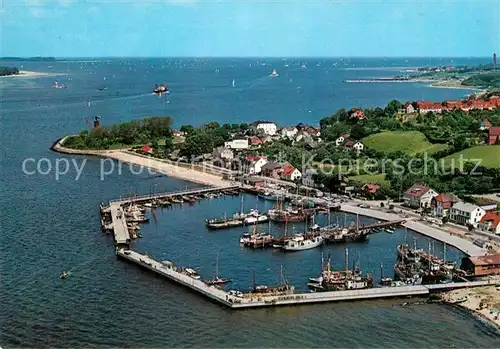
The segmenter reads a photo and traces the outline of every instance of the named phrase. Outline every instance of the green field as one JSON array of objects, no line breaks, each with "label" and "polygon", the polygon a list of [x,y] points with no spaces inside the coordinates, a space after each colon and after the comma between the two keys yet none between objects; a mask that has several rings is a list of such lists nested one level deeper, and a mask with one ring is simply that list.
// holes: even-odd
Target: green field
[{"label": "green field", "polygon": [[367,183],[383,185],[389,185],[389,180],[388,182],[385,178],[385,174],[381,173],[381,174],[368,175],[364,175],[350,176],[349,178],[350,180],[359,182],[363,183]]},{"label": "green field", "polygon": [[458,168],[460,165],[460,157],[462,156],[464,161],[475,162],[480,161],[480,165],[491,168],[500,168],[500,145],[483,145],[469,148],[459,152],[455,153],[443,158],[445,165],[450,166],[452,165],[452,161],[454,161],[453,166]]},{"label": "green field", "polygon": [[419,153],[433,153],[444,149],[448,146],[444,144],[432,144],[428,141],[423,133],[416,131],[399,132],[387,131],[368,136],[363,141],[365,146],[379,151],[394,152],[401,151],[411,155]]}]

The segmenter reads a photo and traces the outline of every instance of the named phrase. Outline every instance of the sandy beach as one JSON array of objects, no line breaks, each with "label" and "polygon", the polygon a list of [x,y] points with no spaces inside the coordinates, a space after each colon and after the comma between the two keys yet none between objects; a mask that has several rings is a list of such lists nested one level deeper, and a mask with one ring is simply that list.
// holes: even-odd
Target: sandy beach
[{"label": "sandy beach", "polygon": [[79,155],[87,155],[113,159],[118,161],[148,168],[171,177],[177,178],[196,183],[212,186],[222,187],[232,185],[231,181],[223,180],[221,175],[210,173],[209,170],[200,166],[192,167],[191,164],[179,164],[166,160],[162,160],[149,157],[142,155],[136,154],[126,149],[110,150],[80,150],[63,147],[64,140],[69,136],[63,138],[53,145],[52,150],[66,154]]},{"label": "sandy beach", "polygon": [[21,78],[33,78],[44,77],[53,76],[64,75],[64,73],[51,73],[43,72],[23,71],[19,71],[19,74],[2,76],[0,78],[16,78],[14,77]]},{"label": "sandy beach", "polygon": [[484,287],[478,287],[474,288],[453,290],[442,294],[443,301],[451,304],[455,304],[476,314],[486,319],[500,329],[500,313],[498,312],[500,309],[500,290],[497,290],[496,286],[486,286]]}]

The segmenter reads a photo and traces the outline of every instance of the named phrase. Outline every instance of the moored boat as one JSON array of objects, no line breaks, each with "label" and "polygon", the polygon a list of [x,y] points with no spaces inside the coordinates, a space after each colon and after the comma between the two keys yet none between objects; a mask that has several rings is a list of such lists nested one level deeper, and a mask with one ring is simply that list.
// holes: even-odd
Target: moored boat
[{"label": "moored boat", "polygon": [[323,244],[325,240],[322,235],[317,235],[312,237],[304,238],[301,234],[298,236],[290,239],[286,241],[282,247],[282,251],[299,251],[306,250],[318,247]]}]

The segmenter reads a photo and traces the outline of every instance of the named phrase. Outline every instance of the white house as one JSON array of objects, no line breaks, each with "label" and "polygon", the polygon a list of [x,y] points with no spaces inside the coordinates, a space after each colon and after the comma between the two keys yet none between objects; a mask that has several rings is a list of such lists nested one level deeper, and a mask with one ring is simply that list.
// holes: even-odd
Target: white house
[{"label": "white house", "polygon": [[450,220],[457,223],[464,225],[470,224],[476,228],[483,217],[486,213],[486,211],[478,206],[470,203],[458,202],[451,208],[450,213]]},{"label": "white house", "polygon": [[343,136],[339,136],[341,137],[338,137],[335,141],[336,146],[338,147],[344,143],[345,139]]},{"label": "white house", "polygon": [[315,186],[316,188],[316,184],[313,178],[317,173],[317,170],[313,168],[309,168],[308,170],[307,168],[302,178],[302,184],[305,186],[314,188]]},{"label": "white house", "polygon": [[234,149],[248,149],[249,147],[249,143],[248,139],[236,139],[234,140],[223,143],[225,148]]},{"label": "white house", "polygon": [[277,125],[273,122],[268,122],[260,121],[252,124],[253,125],[256,127],[257,131],[262,130],[264,134],[270,135],[271,136],[275,135],[277,131]]},{"label": "white house", "polygon": [[281,127],[280,133],[282,138],[286,138],[293,139],[296,135],[298,132],[297,128],[295,127],[283,127],[282,129]]},{"label": "white house", "polygon": [[234,154],[232,150],[228,148],[223,147],[219,147],[214,149],[213,154],[214,158],[218,159],[231,160],[234,158]]},{"label": "white house", "polygon": [[261,172],[262,170],[262,166],[263,166],[268,162],[267,157],[263,156],[248,156],[247,155],[246,160],[248,163],[248,170],[247,170],[249,174],[257,174]]},{"label": "white house", "polygon": [[353,146],[353,147],[357,152],[361,152],[363,150],[364,146],[361,142],[356,142]]},{"label": "white house", "polygon": [[439,194],[429,187],[419,184],[415,184],[407,190],[404,194],[403,198],[404,200],[404,204],[409,207],[416,208],[420,208],[429,207],[431,202],[432,198]]},{"label": "white house", "polygon": [[301,178],[302,175],[300,171],[297,169],[290,165],[289,166],[285,166],[282,170],[281,174],[281,178],[285,180],[294,181]]}]

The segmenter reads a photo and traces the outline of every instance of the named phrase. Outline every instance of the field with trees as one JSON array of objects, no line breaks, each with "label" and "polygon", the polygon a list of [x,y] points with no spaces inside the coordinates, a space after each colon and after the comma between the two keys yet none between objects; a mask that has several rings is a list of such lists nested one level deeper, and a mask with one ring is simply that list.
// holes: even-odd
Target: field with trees
[{"label": "field with trees", "polygon": [[458,167],[460,163],[460,159],[469,160],[467,162],[478,163],[482,166],[490,168],[500,168],[500,145],[482,145],[465,149],[459,152],[455,153],[443,158],[444,161],[447,166],[453,165],[454,167]]},{"label": "field with trees", "polygon": [[393,152],[400,151],[411,155],[421,153],[426,153],[430,154],[447,149],[447,144],[433,144],[428,141],[424,134],[418,131],[386,131],[368,136],[362,141],[365,146],[380,151]]}]

